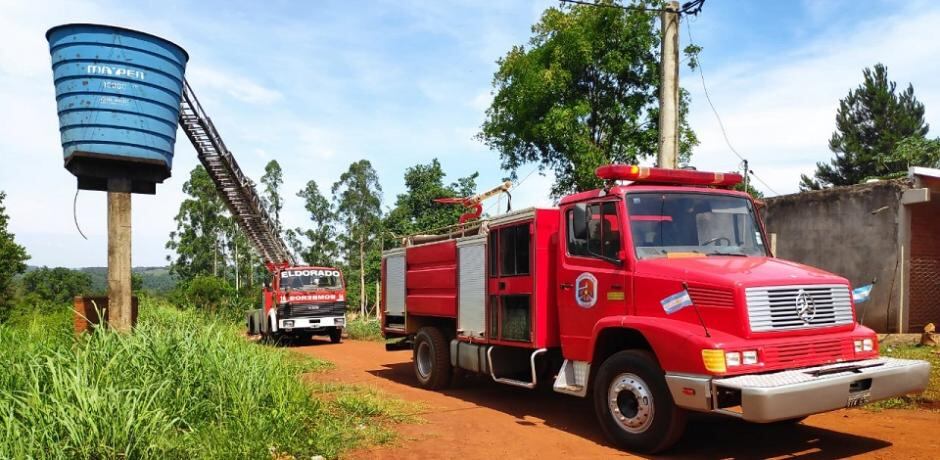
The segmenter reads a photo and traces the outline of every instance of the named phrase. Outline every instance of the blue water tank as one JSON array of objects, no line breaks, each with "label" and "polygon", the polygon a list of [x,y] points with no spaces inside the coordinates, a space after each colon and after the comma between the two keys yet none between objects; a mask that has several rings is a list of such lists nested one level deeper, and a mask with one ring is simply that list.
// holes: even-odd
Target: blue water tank
[{"label": "blue water tank", "polygon": [[50,49],[65,167],[78,178],[79,188],[94,190],[127,191],[138,193],[155,193],[155,185],[170,176],[181,100],[187,53],[178,45],[154,35],[119,27],[89,24],[68,24],[51,28],[46,35]]}]

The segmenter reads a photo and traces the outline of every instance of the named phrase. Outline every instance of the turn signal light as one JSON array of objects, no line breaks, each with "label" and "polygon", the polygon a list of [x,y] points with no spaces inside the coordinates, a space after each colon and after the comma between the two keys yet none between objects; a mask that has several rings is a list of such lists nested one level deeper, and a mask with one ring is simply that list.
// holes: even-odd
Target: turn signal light
[{"label": "turn signal light", "polygon": [[684,185],[695,185],[725,187],[731,187],[742,182],[744,178],[739,174],[676,169],[671,169],[615,164],[602,166],[596,169],[595,173],[598,178],[605,180],[624,180],[637,182]]},{"label": "turn signal light", "polygon": [[726,372],[725,355],[724,351],[720,349],[702,349],[702,357],[704,366],[708,371],[716,373],[722,373]]}]

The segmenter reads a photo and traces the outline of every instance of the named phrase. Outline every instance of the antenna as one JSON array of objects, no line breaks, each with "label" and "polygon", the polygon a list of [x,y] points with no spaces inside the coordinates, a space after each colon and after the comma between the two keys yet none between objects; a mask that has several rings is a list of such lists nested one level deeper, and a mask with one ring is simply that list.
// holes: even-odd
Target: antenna
[{"label": "antenna", "polygon": [[[693,300],[692,306],[700,323],[703,328],[706,337],[711,337],[709,332],[705,324],[698,308],[695,302]],[[683,282],[682,285],[687,294],[688,292],[688,284],[685,282]]]}]

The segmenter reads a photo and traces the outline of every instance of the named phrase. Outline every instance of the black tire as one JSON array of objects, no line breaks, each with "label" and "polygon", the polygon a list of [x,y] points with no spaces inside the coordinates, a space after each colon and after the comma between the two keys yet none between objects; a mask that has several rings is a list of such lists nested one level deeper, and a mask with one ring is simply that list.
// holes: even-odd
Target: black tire
[{"label": "black tire", "polygon": [[803,416],[771,422],[769,425],[774,426],[789,426],[796,425],[804,421],[809,416]]},{"label": "black tire", "polygon": [[342,329],[340,328],[334,328],[329,331],[329,336],[331,343],[337,344],[342,342]]},{"label": "black tire", "polygon": [[682,435],[686,422],[686,412],[675,405],[665,381],[664,374],[657,361],[649,352],[638,350],[626,350],[614,354],[602,363],[593,379],[593,400],[595,412],[602,429],[608,438],[621,449],[642,453],[656,453],[671,447]]},{"label": "black tire", "polygon": [[415,337],[413,351],[413,367],[420,386],[427,389],[444,389],[451,383],[452,369],[450,362],[448,343],[440,330],[434,327],[424,327],[419,330]]}]

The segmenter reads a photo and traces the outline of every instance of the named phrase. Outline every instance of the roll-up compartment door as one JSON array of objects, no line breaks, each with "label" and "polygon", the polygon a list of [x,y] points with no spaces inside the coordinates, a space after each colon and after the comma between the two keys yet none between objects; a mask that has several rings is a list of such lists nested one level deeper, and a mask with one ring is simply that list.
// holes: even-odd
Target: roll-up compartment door
[{"label": "roll-up compartment door", "polygon": [[458,335],[479,338],[483,337],[485,332],[485,310],[486,294],[485,290],[486,274],[486,238],[482,236],[468,239],[458,242],[458,270],[459,274],[458,299]]}]

